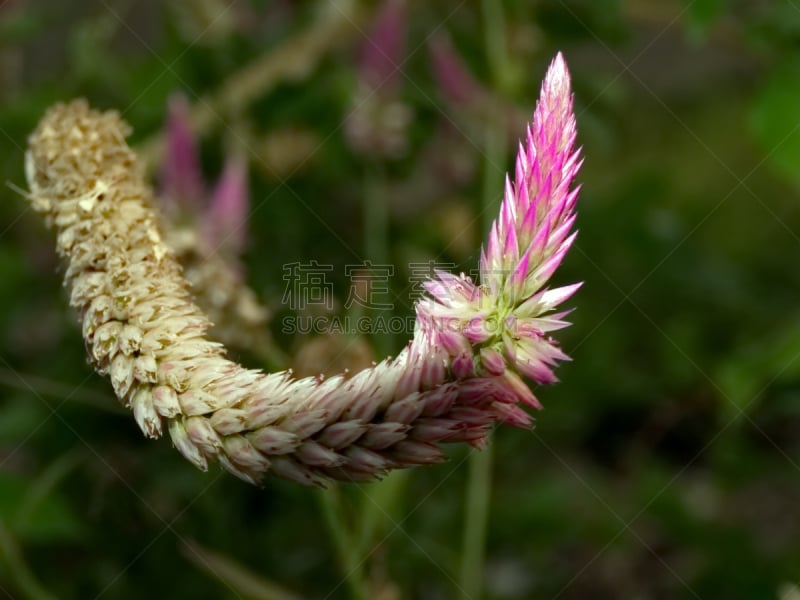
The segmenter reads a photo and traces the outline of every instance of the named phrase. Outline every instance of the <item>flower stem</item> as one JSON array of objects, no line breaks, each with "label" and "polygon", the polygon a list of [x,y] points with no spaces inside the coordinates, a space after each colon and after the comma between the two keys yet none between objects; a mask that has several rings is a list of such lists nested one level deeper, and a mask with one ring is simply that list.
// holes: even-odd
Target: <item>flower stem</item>
[{"label": "flower stem", "polygon": [[348,526],[348,521],[341,493],[336,484],[331,484],[328,489],[322,490],[318,493],[324,518],[337,554],[344,580],[348,587],[352,600],[368,600],[367,583],[364,576],[363,567],[363,561],[359,556],[359,548],[352,532]]},{"label": "flower stem", "polygon": [[[364,186],[364,201],[363,206],[365,259],[371,262],[372,266],[382,269],[389,265],[389,215],[386,190],[386,181],[383,168],[379,166],[366,174]],[[378,361],[390,355],[392,349],[391,333],[385,332],[371,337]],[[394,296],[381,293],[374,300],[381,303],[385,303]],[[380,309],[386,319],[391,318],[391,309]],[[378,309],[367,307],[367,314],[374,314]],[[368,292],[367,304],[371,305],[373,301]],[[371,272],[370,277],[378,274]],[[388,288],[392,278],[389,277]]]},{"label": "flower stem", "polygon": [[469,471],[466,495],[465,522],[464,529],[462,565],[460,579],[460,594],[466,600],[477,600],[481,595],[483,584],[483,568],[491,486],[492,453],[490,444],[482,451],[473,451],[469,461]]},{"label": "flower stem", "polygon": [[409,477],[409,471],[394,471],[378,482],[364,485],[362,489],[364,496],[361,506],[357,546],[361,554],[366,554],[372,551],[372,547],[377,538],[384,536],[386,532],[395,522],[393,516],[402,499]]}]

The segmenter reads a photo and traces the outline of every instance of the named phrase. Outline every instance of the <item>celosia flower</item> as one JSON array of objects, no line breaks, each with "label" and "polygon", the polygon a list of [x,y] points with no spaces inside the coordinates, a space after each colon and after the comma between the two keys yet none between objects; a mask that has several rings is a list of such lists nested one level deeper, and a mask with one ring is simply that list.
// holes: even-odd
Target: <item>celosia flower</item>
[{"label": "celosia flower", "polygon": [[539,382],[553,381],[552,365],[565,357],[548,333],[566,324],[552,311],[578,287],[544,288],[572,242],[576,192],[570,185],[579,165],[568,73],[560,54],[549,69],[530,130],[518,157],[514,183],[508,183],[501,211],[482,255],[480,287],[466,277],[440,273],[416,307],[417,323],[413,339],[395,359],[388,359],[353,376],[293,378],[290,372],[269,374],[247,369],[227,359],[223,347],[207,338],[209,319],[193,302],[174,253],[164,240],[149,188],[142,182],[133,153],[122,141],[129,130],[116,113],[97,113],[80,101],[50,109],[31,138],[25,164],[32,204],[57,231],[57,250],[69,261],[65,277],[71,305],[79,311],[87,351],[98,373],[109,376],[117,397],[130,408],[144,434],[157,438],[166,430],[180,453],[202,470],[212,459],[245,480],[257,483],[266,472],[307,484],[323,485],[327,478],[354,480],[374,478],[391,469],[443,461],[440,443],[461,441],[481,447],[495,422],[527,427],[531,418],[520,406],[540,406],[519,373]]}]

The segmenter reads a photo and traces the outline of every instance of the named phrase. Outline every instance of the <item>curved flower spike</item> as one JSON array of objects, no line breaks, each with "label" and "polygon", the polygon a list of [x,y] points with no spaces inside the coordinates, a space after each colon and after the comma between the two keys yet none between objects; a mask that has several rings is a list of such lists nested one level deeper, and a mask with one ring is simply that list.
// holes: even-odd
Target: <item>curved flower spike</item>
[{"label": "curved flower spike", "polygon": [[553,381],[551,366],[566,357],[546,334],[565,325],[562,314],[545,316],[577,288],[542,289],[571,243],[576,192],[569,189],[578,166],[568,73],[560,55],[548,72],[532,126],[518,160],[515,184],[509,183],[501,212],[481,261],[483,283],[479,288],[469,278],[442,273],[428,285],[429,294],[418,303],[415,335],[401,353],[351,377],[293,379],[289,371],[270,374],[246,369],[226,358],[224,348],[206,337],[210,322],[193,302],[172,250],[164,242],[150,191],[137,172],[135,156],[123,140],[130,130],[115,112],[98,113],[81,101],[52,107],[31,137],[25,166],[33,206],[57,232],[57,251],[68,260],[65,282],[80,317],[88,354],[98,373],[109,376],[118,399],[131,408],[137,423],[149,438],[168,433],[180,453],[202,470],[214,459],[236,475],[255,484],[267,472],[303,483],[322,485],[326,479],[362,480],[379,476],[390,469],[443,461],[440,443],[461,441],[480,447],[495,422],[527,427],[532,419],[519,405],[540,406],[520,374],[541,382]]}]

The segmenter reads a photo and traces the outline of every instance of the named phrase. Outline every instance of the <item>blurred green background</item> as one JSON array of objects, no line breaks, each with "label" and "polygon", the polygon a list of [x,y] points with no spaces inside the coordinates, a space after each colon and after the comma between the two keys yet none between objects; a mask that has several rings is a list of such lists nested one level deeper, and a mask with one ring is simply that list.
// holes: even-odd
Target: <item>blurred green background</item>
[{"label": "blurred green background", "polygon": [[[0,598],[351,598],[360,590],[369,598],[800,598],[800,3],[789,0],[450,0],[405,2],[406,43],[379,89],[366,88],[363,63],[378,2],[281,0],[85,1],[6,0],[0,3],[0,166],[3,181],[0,231]],[[119,109],[136,130],[132,139],[155,163],[169,96],[181,91],[194,108],[206,178],[216,178],[227,153],[243,150],[250,162],[251,211],[245,260],[249,282],[273,313],[271,332],[297,368],[312,371],[398,352],[404,336],[318,340],[281,333],[284,265],[299,261],[329,264],[338,304],[349,295],[345,266],[367,259],[394,266],[395,315],[411,315],[408,263],[435,260],[468,272],[476,267],[481,234],[496,205],[547,64],[558,49],[563,51],[572,72],[584,164],[576,245],[555,278],[557,284],[586,281],[572,304],[574,326],[558,334],[573,361],[559,368],[560,384],[537,392],[545,406],[534,431],[498,430],[493,436],[490,477],[472,479],[490,496],[484,556],[481,560],[480,507],[468,508],[471,450],[452,447],[450,463],[389,477],[383,484],[334,487],[327,495],[274,479],[258,490],[216,470],[202,475],[179,457],[167,440],[146,442],[105,381],[86,364],[75,316],[69,311],[50,234],[21,196],[25,139],[50,103],[83,95],[98,107]],[[445,38],[468,78],[449,80],[431,64]],[[258,356],[236,355],[256,367]]]}]

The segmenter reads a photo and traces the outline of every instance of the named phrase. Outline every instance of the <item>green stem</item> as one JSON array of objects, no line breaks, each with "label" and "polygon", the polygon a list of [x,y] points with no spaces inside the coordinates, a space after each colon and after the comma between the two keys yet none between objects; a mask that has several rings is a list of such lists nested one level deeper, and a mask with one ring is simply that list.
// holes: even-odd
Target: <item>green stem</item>
[{"label": "green stem", "polygon": [[350,591],[352,600],[367,600],[368,596],[367,591],[368,587],[363,570],[363,561],[359,555],[358,545],[347,525],[348,521],[340,491],[336,484],[331,484],[329,488],[319,492],[319,496],[323,515],[336,551],[345,581]]},{"label": "green stem", "polygon": [[359,530],[357,537],[357,547],[359,553],[365,555],[371,552],[372,545],[379,536],[383,536],[389,528],[395,522],[392,516],[401,500],[409,477],[409,472],[402,470],[391,471],[383,480],[362,486],[364,497],[361,503]]},{"label": "green stem", "polygon": [[389,217],[385,191],[385,178],[381,169],[376,169],[366,175],[364,187],[364,238],[365,258],[376,264],[385,264],[389,254],[388,245],[389,223]]},{"label": "green stem", "polygon": [[[492,215],[497,214],[503,190],[503,175],[506,159],[506,134],[501,115],[490,113],[486,122],[483,190],[481,212],[483,233],[488,234],[492,221]],[[506,88],[510,79],[507,74],[512,70],[505,48],[505,18],[501,0],[482,0],[482,9],[485,25],[485,42],[488,62],[492,76],[492,84],[496,92],[507,92]]]},{"label": "green stem", "polygon": [[485,547],[491,488],[492,453],[490,443],[482,452],[475,451],[470,458],[466,500],[462,565],[460,584],[462,598],[476,600],[481,596],[483,585],[483,568],[485,556]]},{"label": "green stem", "polygon": [[484,30],[487,59],[491,72],[493,86],[505,92],[510,82],[511,69],[505,41],[506,37],[505,17],[502,0],[481,0],[481,8],[485,25]]},{"label": "green stem", "polygon": [[[382,168],[376,168],[374,172],[368,173],[365,178],[363,211],[364,227],[364,240],[365,258],[378,268],[382,268],[389,265],[389,214],[384,173]],[[392,341],[390,332],[371,336],[378,359],[383,359],[392,352]],[[393,299],[390,285],[391,277],[385,286],[390,289],[388,294],[376,294],[375,302],[388,303]],[[391,318],[391,309],[373,309],[367,308],[367,312],[373,314],[379,310],[386,319]],[[369,304],[373,300],[367,298]]]}]

